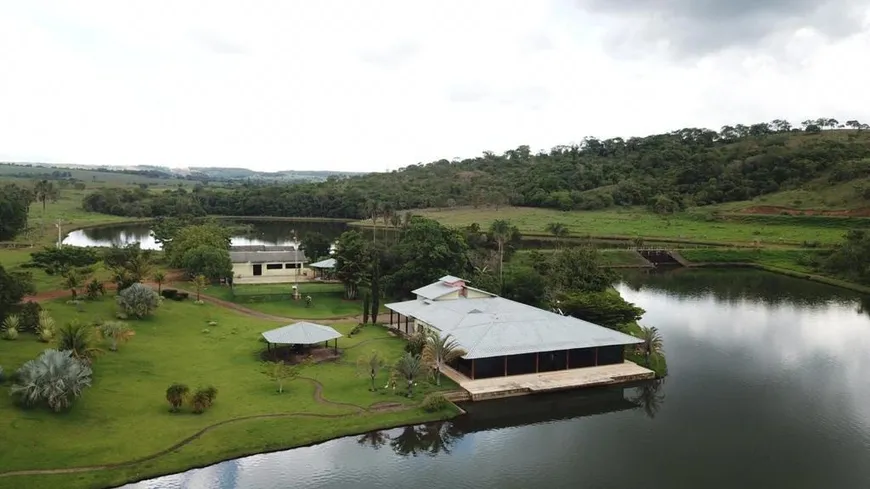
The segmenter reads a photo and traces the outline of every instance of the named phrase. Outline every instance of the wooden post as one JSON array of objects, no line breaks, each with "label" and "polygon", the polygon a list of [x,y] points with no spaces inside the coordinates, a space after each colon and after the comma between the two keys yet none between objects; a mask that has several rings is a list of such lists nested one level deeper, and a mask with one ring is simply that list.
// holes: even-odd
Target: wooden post
[{"label": "wooden post", "polygon": [[508,374],[508,357],[506,354],[504,357],[504,376],[507,376]]},{"label": "wooden post", "polygon": [[595,350],[595,366],[598,366],[598,347],[596,347]]},{"label": "wooden post", "polygon": [[337,337],[334,342],[334,351],[337,355]]},{"label": "wooden post", "polygon": [[539,373],[539,352],[536,352],[536,359],[535,363],[536,369],[536,373]]},{"label": "wooden post", "polygon": [[566,350],[566,370],[570,369],[570,361],[569,363],[570,357],[570,350]]},{"label": "wooden post", "polygon": [[471,362],[471,379],[474,380],[475,376],[475,359],[472,359]]},{"label": "wooden post", "polygon": [[393,324],[393,317],[394,311],[392,310],[390,310],[390,326],[394,325]]},{"label": "wooden post", "polygon": [[407,315],[405,318],[405,331],[406,335],[410,334],[409,331],[409,318]]}]

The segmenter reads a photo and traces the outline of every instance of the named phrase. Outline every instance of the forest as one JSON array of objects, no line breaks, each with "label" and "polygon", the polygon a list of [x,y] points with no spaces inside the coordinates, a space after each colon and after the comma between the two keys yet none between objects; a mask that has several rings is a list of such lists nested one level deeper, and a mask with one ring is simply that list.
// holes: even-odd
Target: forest
[{"label": "forest", "polygon": [[105,188],[93,192],[83,200],[85,210],[124,216],[238,215],[358,218],[369,216],[372,204],[387,210],[462,206],[509,205],[575,210],[643,205],[658,213],[670,213],[692,206],[744,200],[781,190],[792,189],[822,177],[835,184],[870,175],[870,130],[867,125],[854,120],[841,124],[834,119],[805,120],[798,128],[783,120],[747,125],[726,126],[717,131],[691,128],[640,138],[599,140],[588,136],[578,145],[561,146],[533,154],[528,146],[521,146],[498,155],[489,151],[478,157],[413,165],[394,171],[311,183],[265,184],[246,183],[219,187],[198,185],[192,190],[180,188],[157,193],[145,189]]}]

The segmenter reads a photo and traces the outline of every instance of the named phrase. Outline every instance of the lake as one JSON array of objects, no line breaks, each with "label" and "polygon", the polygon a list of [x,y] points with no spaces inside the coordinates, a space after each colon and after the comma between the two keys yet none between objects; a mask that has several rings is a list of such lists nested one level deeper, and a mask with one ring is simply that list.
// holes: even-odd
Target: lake
[{"label": "lake", "polygon": [[837,288],[754,270],[678,270],[667,272],[628,274],[618,288],[624,297],[647,310],[642,323],[656,326],[664,333],[670,376],[660,385],[599,389],[470,404],[468,415],[449,422],[390,430],[339,439],[310,447],[247,457],[126,486],[130,489],[228,489],[433,487],[460,488],[701,488],[705,489],[766,488],[808,489],[866,487],[870,477],[870,384],[870,299]]}]

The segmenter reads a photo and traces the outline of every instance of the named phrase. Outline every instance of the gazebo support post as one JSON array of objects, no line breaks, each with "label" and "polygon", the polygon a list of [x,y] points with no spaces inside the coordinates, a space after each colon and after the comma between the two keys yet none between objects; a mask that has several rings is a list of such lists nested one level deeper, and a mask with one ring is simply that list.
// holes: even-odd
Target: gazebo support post
[{"label": "gazebo support post", "polygon": [[539,352],[536,352],[535,363],[536,370],[534,371],[537,373],[539,373]]},{"label": "gazebo support post", "polygon": [[475,359],[472,359],[471,362],[471,379],[474,380],[475,376]]},{"label": "gazebo support post", "polygon": [[338,354],[337,353],[337,337],[334,341],[334,353]]},{"label": "gazebo support post", "polygon": [[390,310],[390,327],[392,327],[393,323],[393,319],[394,311],[392,310]]}]

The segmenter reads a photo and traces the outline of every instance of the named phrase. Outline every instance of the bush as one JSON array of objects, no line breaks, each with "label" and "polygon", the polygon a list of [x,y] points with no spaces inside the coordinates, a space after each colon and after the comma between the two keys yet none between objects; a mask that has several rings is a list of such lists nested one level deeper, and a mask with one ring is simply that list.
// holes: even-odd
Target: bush
[{"label": "bush", "polygon": [[2,384],[5,380],[5,376],[2,365],[1,367],[0,365],[0,384]]},{"label": "bush", "polygon": [[87,284],[86,289],[86,297],[90,300],[96,300],[100,296],[105,295],[105,288],[102,282],[94,278]]},{"label": "bush", "polygon": [[20,320],[19,316],[15,315],[8,315],[0,327],[0,331],[2,334],[3,339],[9,340],[13,340],[17,339],[20,326]]},{"label": "bush", "polygon": [[117,297],[117,301],[123,312],[129,316],[134,316],[138,318],[142,318],[152,313],[159,305],[159,297],[157,293],[149,287],[140,283],[136,283],[131,286],[121,291]]},{"label": "bush", "polygon": [[189,393],[189,388],[187,385],[179,383],[173,383],[167,388],[165,396],[167,401],[171,404],[171,412],[177,412],[180,408]]},{"label": "bush", "polygon": [[183,301],[189,298],[189,293],[187,292],[179,291],[174,299],[178,301]]},{"label": "bush", "polygon": [[450,402],[446,398],[443,394],[439,393],[433,393],[426,397],[422,403],[421,406],[425,411],[430,412],[435,412],[440,411],[446,409]]},{"label": "bush", "polygon": [[161,291],[161,295],[165,298],[170,299],[176,299],[178,292],[176,289],[166,288]]},{"label": "bush", "polygon": [[201,414],[211,406],[216,398],[217,393],[217,389],[211,385],[207,387],[198,389],[191,398],[191,406],[194,413]]},{"label": "bush", "polygon": [[36,333],[38,330],[40,314],[42,307],[37,303],[33,301],[29,301],[21,306],[19,316],[19,331]]},{"label": "bush", "polygon": [[28,361],[18,370],[16,382],[12,387],[10,393],[26,406],[32,406],[44,403],[54,411],[58,412],[70,406],[75,398],[79,397],[85,388],[90,386],[92,371],[86,364],[74,358],[72,352],[47,349],[38,358]]}]

